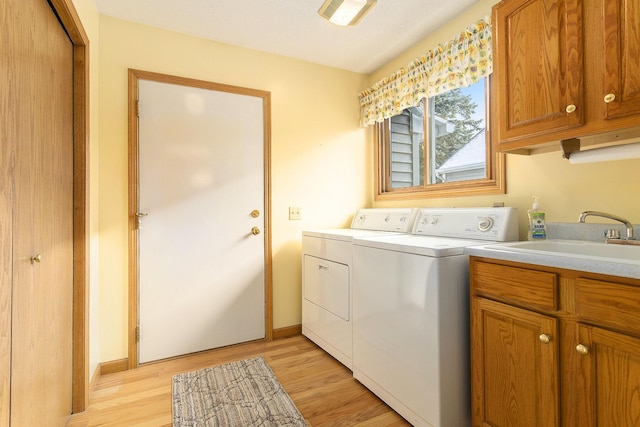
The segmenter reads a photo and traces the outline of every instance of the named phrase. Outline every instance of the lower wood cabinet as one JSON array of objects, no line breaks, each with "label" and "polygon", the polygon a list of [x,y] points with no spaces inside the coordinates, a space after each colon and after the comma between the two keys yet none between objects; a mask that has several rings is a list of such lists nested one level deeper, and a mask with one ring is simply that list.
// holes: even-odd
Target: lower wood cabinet
[{"label": "lower wood cabinet", "polygon": [[[513,426],[523,427],[584,426],[640,426],[640,323],[636,320],[640,309],[640,280],[601,275],[476,257],[471,257],[470,273],[471,285],[471,361],[472,421],[474,426],[492,427]],[[547,301],[541,300],[540,295],[546,295]]]},{"label": "lower wood cabinet", "polygon": [[577,373],[575,377],[577,384],[578,401],[583,403],[579,426],[617,427],[622,426],[640,426],[640,338],[617,333],[595,327],[579,324],[578,329],[579,343],[576,350],[580,353]]},{"label": "lower wood cabinet", "polygon": [[558,426],[558,350],[556,341],[557,333],[557,322],[554,318],[482,298],[473,298],[471,305],[471,333],[473,337],[472,358],[473,386],[472,399],[474,425],[506,426],[546,426],[551,427]]}]

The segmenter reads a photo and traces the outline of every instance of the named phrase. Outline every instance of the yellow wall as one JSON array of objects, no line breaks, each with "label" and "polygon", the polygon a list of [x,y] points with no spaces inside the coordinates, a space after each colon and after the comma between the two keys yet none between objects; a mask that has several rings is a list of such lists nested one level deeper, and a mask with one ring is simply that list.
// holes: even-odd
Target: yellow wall
[{"label": "yellow wall", "polygon": [[[520,230],[520,239],[526,239],[527,220],[526,211],[531,208],[531,197],[535,195],[540,197],[541,208],[547,212],[547,220],[553,222],[576,222],[581,210],[601,210],[625,217],[634,223],[640,223],[640,159],[577,165],[572,165],[557,152],[525,156],[509,154],[506,161],[507,181],[507,194],[502,196],[490,196],[455,198],[423,199],[399,202],[376,202],[374,206],[416,206],[423,207],[458,206],[491,206],[493,202],[504,202],[505,206],[513,206],[519,208]],[[497,0],[482,0],[474,6],[421,41],[369,76],[369,86],[406,65],[418,56],[453,38],[465,28],[485,16],[490,16],[492,6]],[[598,218],[587,221],[598,222]]]},{"label": "yellow wall", "polygon": [[[127,357],[127,160],[127,69],[132,68],[270,91],[272,98],[272,228],[274,307],[274,328],[301,324],[300,232],[304,228],[345,226],[354,210],[367,204],[367,195],[371,193],[370,143],[367,130],[358,129],[358,91],[367,84],[365,76],[288,58],[227,45],[112,18],[100,16],[100,74],[99,78],[100,128],[99,168],[100,228],[100,334],[101,362]],[[288,206],[302,206],[302,221],[288,221]]]}]

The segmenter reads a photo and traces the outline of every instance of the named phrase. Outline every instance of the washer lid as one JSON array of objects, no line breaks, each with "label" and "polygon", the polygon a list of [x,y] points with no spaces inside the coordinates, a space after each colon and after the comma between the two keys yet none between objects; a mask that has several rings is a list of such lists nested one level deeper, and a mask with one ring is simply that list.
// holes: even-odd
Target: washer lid
[{"label": "washer lid", "polygon": [[383,236],[371,236],[352,240],[354,247],[365,247],[388,250],[398,252],[434,257],[444,257],[449,256],[462,255],[465,247],[487,244],[485,241],[437,237],[414,235],[402,235]]}]

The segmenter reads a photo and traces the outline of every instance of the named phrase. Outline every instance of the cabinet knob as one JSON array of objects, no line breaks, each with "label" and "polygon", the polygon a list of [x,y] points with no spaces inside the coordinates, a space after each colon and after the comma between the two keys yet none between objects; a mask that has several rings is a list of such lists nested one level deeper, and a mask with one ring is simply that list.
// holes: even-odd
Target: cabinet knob
[{"label": "cabinet knob", "polygon": [[551,340],[550,336],[546,334],[540,334],[539,337],[540,341],[545,344],[548,344]]},{"label": "cabinet knob", "polygon": [[587,355],[589,351],[588,347],[582,344],[578,344],[576,347],[576,351],[580,354],[583,355]]},{"label": "cabinet knob", "polygon": [[574,112],[575,112],[576,108],[577,107],[573,104],[571,104],[566,107],[566,111],[569,115],[570,114]]},{"label": "cabinet knob", "polygon": [[31,257],[30,260],[32,264],[35,263],[40,263],[42,259],[41,253],[36,255]]},{"label": "cabinet knob", "polygon": [[257,210],[252,210],[250,214],[252,218],[258,218],[260,216],[260,212]]},{"label": "cabinet knob", "polygon": [[615,94],[611,93],[610,93],[606,95],[605,94],[604,101],[605,103],[609,103],[613,102],[616,98]]},{"label": "cabinet knob", "polygon": [[252,226],[251,233],[254,235],[259,235],[260,233],[261,232],[259,227],[254,226],[253,228]]}]

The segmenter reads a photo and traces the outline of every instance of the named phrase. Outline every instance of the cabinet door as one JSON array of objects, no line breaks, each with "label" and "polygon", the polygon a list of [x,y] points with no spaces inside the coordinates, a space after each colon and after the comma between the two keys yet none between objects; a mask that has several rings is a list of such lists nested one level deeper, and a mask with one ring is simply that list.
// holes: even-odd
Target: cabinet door
[{"label": "cabinet door", "polygon": [[582,407],[578,414],[584,418],[577,424],[581,426],[615,427],[624,426],[640,426],[640,339],[584,325],[579,325],[579,341],[576,353],[579,369],[578,373],[575,377],[577,382],[577,391],[576,402]]},{"label": "cabinet door", "polygon": [[472,298],[471,313],[472,407],[473,426],[494,426],[547,427],[558,426],[558,365],[557,322],[554,318],[481,298]]},{"label": "cabinet door", "polygon": [[601,100],[605,108],[605,118],[607,119],[640,113],[640,3],[636,0],[607,0],[603,2],[604,28],[604,62],[605,66],[604,83],[604,91],[601,96]]},{"label": "cabinet door", "polygon": [[492,101],[495,126],[499,129],[499,142],[508,142],[582,125],[584,113],[582,72],[583,66],[582,49],[582,0],[504,0],[493,8],[494,42],[494,69]]}]

